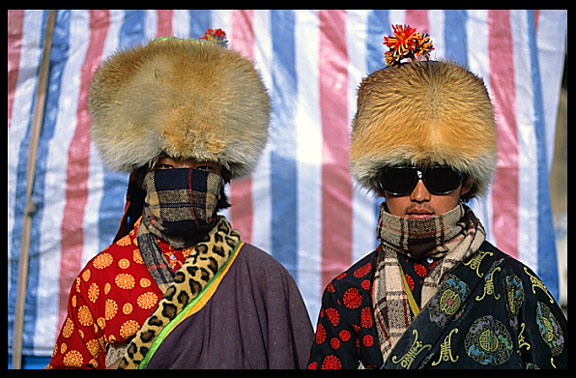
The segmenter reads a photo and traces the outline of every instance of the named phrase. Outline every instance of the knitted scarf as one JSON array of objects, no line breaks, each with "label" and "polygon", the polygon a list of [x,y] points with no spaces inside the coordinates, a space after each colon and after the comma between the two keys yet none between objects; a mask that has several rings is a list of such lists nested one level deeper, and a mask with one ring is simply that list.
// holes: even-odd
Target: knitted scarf
[{"label": "knitted scarf", "polygon": [[138,229],[137,239],[139,248],[144,262],[155,281],[163,292],[174,281],[174,273],[155,239],[160,238],[176,249],[182,249],[196,244],[205,238],[208,233],[214,226],[217,220],[215,211],[222,182],[222,177],[214,173],[189,169],[170,169],[152,171],[146,174],[143,182],[146,195],[141,223]]},{"label": "knitted scarf", "polygon": [[445,214],[425,219],[411,219],[395,216],[387,212],[384,202],[380,208],[377,232],[377,238],[381,242],[376,260],[376,272],[374,278],[372,295],[376,324],[381,352],[384,362],[401,336],[409,327],[415,316],[411,311],[403,285],[402,274],[398,260],[398,253],[414,258],[431,257],[440,259],[424,280],[421,302],[423,308],[437,291],[443,277],[468,256],[477,250],[485,239],[485,232],[480,222],[466,205],[460,204]]}]

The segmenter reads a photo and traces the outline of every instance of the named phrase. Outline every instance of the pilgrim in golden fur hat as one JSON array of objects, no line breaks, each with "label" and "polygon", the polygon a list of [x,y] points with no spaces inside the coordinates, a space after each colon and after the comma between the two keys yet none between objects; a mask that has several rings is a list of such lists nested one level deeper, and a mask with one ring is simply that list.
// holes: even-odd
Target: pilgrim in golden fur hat
[{"label": "pilgrim in golden fur hat", "polygon": [[[407,57],[415,58],[413,51],[425,55],[432,48],[427,35],[417,33],[419,38],[414,42],[414,46],[425,46],[429,42],[428,49],[391,49],[387,54],[386,59],[389,66],[374,72],[362,81],[358,90],[357,111],[352,126],[350,161],[352,174],[360,184],[379,193],[378,171],[385,166],[438,164],[451,166],[465,175],[472,187],[469,197],[485,194],[495,169],[497,158],[497,138],[492,105],[483,81],[463,67],[449,61],[419,61],[413,58],[411,63],[400,63],[401,59]],[[401,27],[395,26],[396,40],[384,40],[387,45],[401,44]]]},{"label": "pilgrim in golden fur hat", "polygon": [[259,74],[251,61],[243,57],[239,52],[223,47],[221,42],[226,35],[218,28],[216,37],[211,34],[209,40],[187,40],[172,38],[157,39],[144,46],[118,52],[106,61],[96,72],[90,88],[89,106],[93,122],[91,133],[95,143],[106,165],[112,170],[129,172],[146,165],[153,165],[162,154],[177,158],[217,162],[230,171],[233,179],[248,175],[254,168],[267,141],[270,112],[270,100]]}]

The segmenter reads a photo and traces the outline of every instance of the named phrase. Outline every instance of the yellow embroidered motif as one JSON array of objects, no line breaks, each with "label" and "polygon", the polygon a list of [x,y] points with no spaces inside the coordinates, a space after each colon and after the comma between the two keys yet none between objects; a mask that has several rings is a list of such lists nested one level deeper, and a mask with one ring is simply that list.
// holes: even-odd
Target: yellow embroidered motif
[{"label": "yellow embroidered motif", "polygon": [[497,300],[501,298],[500,294],[496,294],[495,292],[494,279],[494,273],[501,270],[501,269],[502,268],[498,267],[488,273],[484,287],[484,291],[482,297],[478,296],[476,297],[476,301],[482,301],[486,296],[487,295],[493,295],[495,300]]},{"label": "yellow embroidered motif", "polygon": [[536,290],[534,289],[538,288],[542,290],[549,297],[551,305],[552,303],[553,305],[554,301],[548,290],[542,281],[535,276],[531,274],[530,273],[526,267],[523,268],[525,272],[529,277],[532,284],[532,290],[533,294],[536,294]]},{"label": "yellow embroidered motif", "polygon": [[521,328],[520,332],[518,336],[518,341],[519,349],[523,347],[526,347],[527,351],[531,349],[531,345],[527,342],[525,341],[525,337],[523,334],[523,333],[525,329],[525,323],[521,323],[520,328]]},{"label": "yellow embroidered motif", "polygon": [[406,354],[400,358],[396,356],[391,357],[394,364],[400,364],[400,366],[406,369],[409,369],[414,360],[420,352],[421,353],[425,348],[431,349],[432,345],[430,344],[423,345],[422,341],[418,341],[418,332],[415,328],[412,333],[415,337],[414,341],[412,345]]},{"label": "yellow embroidered motif", "polygon": [[432,366],[436,366],[442,362],[450,362],[454,363],[458,361],[459,356],[454,357],[451,352],[451,337],[453,333],[458,333],[458,329],[456,328],[452,330],[445,338],[440,347],[440,352],[439,359],[431,364]]},{"label": "yellow embroidered motif", "polygon": [[492,256],[493,254],[492,252],[486,251],[478,251],[478,252],[472,259],[462,264],[471,268],[469,269],[475,270],[478,277],[482,278],[484,274],[479,272],[478,270],[484,257],[488,255]]}]

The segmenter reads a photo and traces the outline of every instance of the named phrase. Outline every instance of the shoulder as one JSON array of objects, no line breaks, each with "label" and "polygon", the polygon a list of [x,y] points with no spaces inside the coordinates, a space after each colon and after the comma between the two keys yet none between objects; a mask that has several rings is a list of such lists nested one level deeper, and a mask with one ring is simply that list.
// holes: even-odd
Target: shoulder
[{"label": "shoulder", "polygon": [[500,250],[489,242],[484,242],[480,249],[482,251],[491,252],[493,261],[490,266],[489,271],[499,272],[500,279],[508,290],[512,292],[524,288],[522,291],[526,293],[527,297],[534,296],[537,300],[551,303],[555,302],[550,292],[544,283],[537,274],[528,266],[512,256]]},{"label": "shoulder", "polygon": [[284,280],[294,281],[294,280],[288,269],[273,256],[269,253],[249,243],[244,242],[234,263],[239,268],[247,273],[250,277],[258,277],[267,280],[277,280],[281,277],[284,282]]},{"label": "shoulder", "polygon": [[362,258],[356,262],[348,269],[334,278],[328,285],[326,289],[329,291],[333,289],[356,287],[361,288],[365,290],[369,289],[375,272],[375,261],[377,253],[377,249]]},{"label": "shoulder", "polygon": [[[122,286],[131,287],[130,282],[135,280],[139,272],[146,269],[139,250],[133,238],[129,234],[104,249],[91,258],[84,266],[77,278],[77,285],[82,285],[86,283],[104,281],[118,281]],[[123,281],[128,281],[125,285]],[[120,273],[119,279],[116,279]]]},{"label": "shoulder", "polygon": [[485,241],[480,248],[480,252],[487,252],[491,253],[490,257],[493,262],[492,264],[498,266],[503,271],[517,274],[521,273],[524,275],[527,273],[532,276],[536,276],[532,269],[514,257],[503,251],[498,248],[489,242]]}]

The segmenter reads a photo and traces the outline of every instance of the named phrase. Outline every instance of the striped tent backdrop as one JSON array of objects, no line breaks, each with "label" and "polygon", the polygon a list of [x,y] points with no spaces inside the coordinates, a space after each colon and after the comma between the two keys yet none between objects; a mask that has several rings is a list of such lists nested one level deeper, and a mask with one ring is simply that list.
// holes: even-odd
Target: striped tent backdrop
[{"label": "striped tent backdrop", "polygon": [[[37,147],[36,170],[32,196],[34,202],[24,316],[23,351],[26,356],[50,356],[66,312],[67,297],[74,278],[87,261],[111,242],[122,214],[128,175],[107,171],[91,141],[87,101],[90,79],[102,60],[119,49],[128,48],[160,36],[199,38],[208,27],[225,29],[231,46],[254,61],[269,91],[273,109],[269,142],[254,174],[227,187],[232,205],[225,213],[246,240],[270,253],[290,271],[300,288],[313,323],[318,315],[322,291],[329,280],[376,247],[375,227],[380,199],[358,186],[348,172],[349,133],[356,106],[356,89],[364,76],[384,66],[383,36],[392,33],[391,24],[408,24],[430,34],[436,48],[432,59],[448,58],[465,65],[484,78],[495,106],[499,140],[499,162],[488,197],[469,203],[486,227],[489,240],[536,271],[558,299],[558,274],[548,187],[556,116],[564,60],[567,12],[548,10],[429,10],[60,10],[56,12],[42,129]],[[8,11],[8,346],[12,346],[22,229],[26,200],[26,162],[30,145],[31,122],[48,12],[40,10]]]}]

